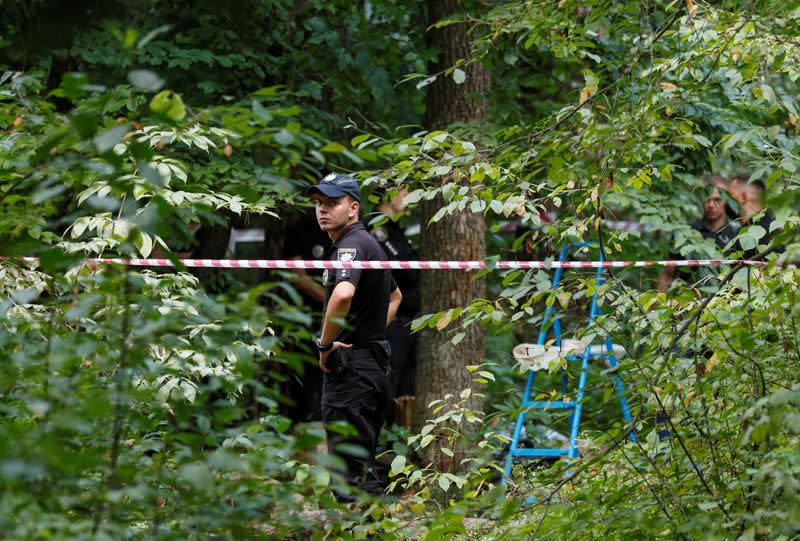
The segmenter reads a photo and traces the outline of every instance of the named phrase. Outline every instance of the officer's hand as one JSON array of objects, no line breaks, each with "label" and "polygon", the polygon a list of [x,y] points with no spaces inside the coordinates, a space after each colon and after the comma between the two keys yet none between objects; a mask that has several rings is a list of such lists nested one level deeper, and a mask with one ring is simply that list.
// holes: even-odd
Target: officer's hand
[{"label": "officer's hand", "polygon": [[334,341],[331,349],[324,352],[320,352],[320,356],[319,365],[320,369],[325,373],[330,373],[331,371],[327,366],[327,361],[330,355],[338,349],[341,348],[351,348],[354,346],[351,344],[347,344],[340,342]]}]

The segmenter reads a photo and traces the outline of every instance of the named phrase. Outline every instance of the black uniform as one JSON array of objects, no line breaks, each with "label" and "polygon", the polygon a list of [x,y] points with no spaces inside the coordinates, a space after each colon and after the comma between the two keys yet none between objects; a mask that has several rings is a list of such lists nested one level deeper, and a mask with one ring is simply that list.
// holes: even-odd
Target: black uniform
[{"label": "black uniform", "polygon": [[[303,365],[302,378],[289,377],[287,393],[293,404],[286,413],[293,421],[321,421],[320,413],[323,375],[317,360],[313,358]],[[327,234],[321,231],[313,215],[303,214],[297,221],[284,245],[283,259],[322,260],[329,258],[331,242]],[[320,327],[323,304],[314,299],[304,296],[304,303],[311,310],[313,327]],[[322,277],[322,270],[315,269],[306,269],[307,275],[316,278]],[[299,355],[300,351],[288,350]]]},{"label": "black uniform", "polygon": [[720,229],[716,231],[711,231],[702,220],[698,220],[690,225],[695,229],[700,232],[704,239],[714,240],[716,245],[720,250],[724,250],[726,246],[736,235],[738,228],[735,222],[729,221]]},{"label": "black uniform", "polygon": [[[411,396],[415,395],[415,383],[417,336],[411,332],[411,323],[420,310],[420,270],[393,270],[392,275],[403,295],[402,301],[395,318],[387,328],[387,337],[392,347],[391,363],[392,367],[391,388],[391,398],[407,395]],[[397,223],[391,221],[371,231],[372,236],[377,240],[390,260],[403,261],[415,261],[419,259],[418,253],[410,243]]]},{"label": "black uniform", "polygon": [[[731,240],[735,238],[738,230],[737,224],[732,221],[728,221],[723,227],[716,231],[711,231],[701,219],[691,223],[691,227],[699,232],[705,240],[714,240],[717,250],[724,254],[727,250],[726,247]],[[716,267],[695,267],[693,268],[679,268],[678,275],[681,279],[688,283],[693,283],[712,275],[716,275],[719,271]],[[703,253],[694,253],[688,257],[698,259],[704,259],[716,257],[719,254]],[[670,254],[671,259],[683,259],[682,254]]]},{"label": "black uniform", "polygon": [[774,218],[765,211],[759,219],[753,223],[746,223],[741,227],[745,227],[753,225],[762,227],[766,233],[762,238],[758,240],[758,244],[753,248],[746,250],[745,249],[742,257],[747,260],[751,260],[770,243],[772,238],[775,233],[770,231],[771,226]]},{"label": "black uniform", "polygon": [[[347,438],[326,426],[329,449],[343,459],[347,467],[346,475],[348,482],[372,494],[380,494],[386,484],[379,479],[375,470],[375,451],[387,401],[389,389],[386,367],[389,361],[388,344],[386,340],[386,323],[390,294],[396,287],[389,270],[326,269],[323,274],[323,284],[327,287],[324,313],[333,290],[338,282],[349,281],[355,285],[355,291],[345,323],[334,340],[353,345],[352,349],[340,348],[329,355],[328,365],[333,371],[324,375],[322,399],[322,416],[326,425],[341,420],[355,428],[358,436]],[[386,260],[386,255],[376,241],[366,230],[362,222],[357,222],[345,228],[332,248],[331,259],[341,261]],[[358,444],[366,450],[366,456],[359,456],[337,448],[341,443]],[[336,370],[335,364],[347,364],[343,370]]]}]

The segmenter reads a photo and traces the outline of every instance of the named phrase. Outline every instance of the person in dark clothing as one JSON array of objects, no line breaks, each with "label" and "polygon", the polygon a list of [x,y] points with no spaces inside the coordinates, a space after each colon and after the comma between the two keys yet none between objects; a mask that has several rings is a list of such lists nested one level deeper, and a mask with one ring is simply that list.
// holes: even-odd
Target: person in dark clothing
[{"label": "person in dark clothing", "polygon": [[[388,376],[390,348],[386,338],[386,326],[393,319],[403,297],[389,270],[364,270],[343,268],[324,270],[323,283],[326,289],[321,332],[315,344],[319,354],[319,365],[324,374],[321,407],[329,449],[344,461],[346,468],[344,474],[348,483],[374,495],[382,493],[386,483],[379,478],[375,466],[375,452],[389,392]],[[337,261],[385,261],[387,256],[359,219],[361,193],[357,182],[349,175],[331,174],[307,190],[315,204],[317,221],[322,231],[327,233],[333,242],[331,259]],[[349,424],[356,432],[350,437],[333,425],[337,422]],[[366,455],[350,452],[354,443],[366,450]],[[347,496],[336,491],[337,499],[346,500]]]},{"label": "person in dark clothing", "polygon": [[[722,252],[736,235],[737,229],[736,223],[728,219],[727,206],[723,198],[724,190],[721,180],[712,180],[713,184],[707,186],[708,192],[703,201],[703,219],[690,223],[691,227],[699,232],[704,239],[713,240],[718,250]],[[666,292],[679,273],[678,267],[666,267],[660,276],[656,286],[659,291]],[[681,259],[680,253],[669,256],[674,259]],[[689,271],[685,271],[684,277],[695,277]]]},{"label": "person in dark clothing", "polygon": [[[288,416],[296,422],[321,421],[321,400],[323,376],[316,360],[312,363],[303,363],[299,374],[291,374],[288,383],[287,393],[293,404],[289,407]],[[290,235],[284,244],[283,259],[296,260],[327,260],[331,243],[329,237],[319,229],[315,218],[309,214],[303,213],[294,218]],[[297,278],[292,284],[303,298],[304,303],[312,313],[312,326],[317,329],[321,324],[321,318],[325,292],[325,288],[321,285],[322,270],[312,269],[291,269]],[[305,360],[307,356],[298,351],[291,351]]]},{"label": "person in dark clothing", "polygon": [[[387,327],[387,338],[392,347],[391,364],[392,368],[390,397],[398,409],[397,416],[391,405],[387,412],[387,421],[406,425],[411,416],[412,398],[415,394],[415,383],[417,336],[411,332],[411,323],[420,309],[420,271],[415,269],[409,270],[392,270],[392,276],[403,293],[402,301],[395,318]],[[392,219],[401,211],[403,198],[408,194],[407,190],[401,188],[397,195],[388,201],[380,204],[377,210],[390,218],[386,223],[372,229],[371,233],[383,249],[390,260],[401,261],[414,261],[419,259],[418,253],[408,240],[397,222]]]},{"label": "person in dark clothing", "polygon": [[771,242],[772,238],[776,232],[771,230],[774,217],[765,209],[763,200],[765,191],[765,184],[760,180],[748,181],[749,175],[745,174],[736,175],[730,182],[730,192],[740,205],[740,219],[742,228],[753,226],[761,227],[765,232],[764,236],[759,239],[756,246],[744,250],[742,258],[750,261]]}]

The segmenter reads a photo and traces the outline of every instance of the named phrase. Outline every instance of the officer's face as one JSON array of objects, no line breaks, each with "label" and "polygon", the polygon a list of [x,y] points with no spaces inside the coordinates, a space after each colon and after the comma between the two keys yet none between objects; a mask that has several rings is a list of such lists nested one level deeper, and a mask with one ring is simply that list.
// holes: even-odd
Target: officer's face
[{"label": "officer's face", "polygon": [[322,194],[315,194],[310,198],[315,202],[316,217],[321,230],[327,232],[338,232],[348,225],[358,214],[359,203],[348,196],[336,197],[329,197]]},{"label": "officer's face", "polygon": [[707,221],[714,221],[719,219],[724,213],[724,203],[718,189],[714,188],[711,192],[709,198],[704,201],[704,219]]}]

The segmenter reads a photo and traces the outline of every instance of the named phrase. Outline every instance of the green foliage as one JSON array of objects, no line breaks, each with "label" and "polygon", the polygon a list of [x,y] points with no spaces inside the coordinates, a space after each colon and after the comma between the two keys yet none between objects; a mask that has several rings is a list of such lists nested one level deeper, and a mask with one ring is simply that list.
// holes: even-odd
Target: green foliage
[{"label": "green foliage", "polygon": [[[364,499],[348,510],[333,501],[327,459],[311,450],[323,439],[319,429],[295,427],[278,414],[281,350],[310,333],[281,282],[226,297],[211,298],[192,275],[80,266],[83,255],[144,256],[193,244],[189,224],[218,224],[257,213],[273,216],[302,202],[302,184],[331,168],[357,169],[366,184],[409,189],[407,214],[421,201],[437,201],[434,222],[456,212],[482,213],[493,232],[490,244],[516,257],[528,243],[545,258],[557,244],[584,239],[600,240],[607,258],[652,259],[669,251],[712,256],[718,253],[689,227],[709,172],[740,172],[764,181],[786,251],[770,259],[797,261],[798,175],[797,105],[800,11],[789,2],[620,2],[567,0],[555,3],[474,4],[441,27],[469,21],[495,82],[486,123],[417,132],[426,85],[442,75],[465,83],[464,59],[436,74],[427,73],[417,10],[402,3],[250,2],[178,9],[162,2],[108,2],[89,15],[45,2],[9,5],[0,46],[15,69],[0,77],[0,244],[2,256],[40,255],[40,264],[0,260],[0,530],[7,539],[87,537],[168,539],[321,537],[448,538],[775,539],[795,537],[798,530],[798,272],[793,267],[718,273],[667,295],[650,291],[653,275],[635,270],[614,271],[602,288],[578,273],[551,295],[547,271],[490,271],[487,297],[418,318],[413,326],[448,333],[457,344],[470,325],[481,325],[507,340],[529,341],[546,305],[558,303],[563,331],[582,339],[608,333],[629,352],[620,368],[636,419],[630,428],[617,421],[614,390],[604,369],[593,370],[581,439],[582,459],[545,468],[516,468],[501,502],[498,465],[518,407],[517,390],[523,377],[501,346],[490,353],[492,369],[474,369],[485,393],[485,414],[469,392],[444,396],[420,433],[390,441],[392,485],[408,492],[397,501]],[[453,461],[450,472],[417,463],[417,451],[435,446]],[[594,328],[582,329],[584,303],[596,290],[605,311]],[[603,218],[630,217],[648,226],[646,233],[608,230]],[[739,246],[756,246],[766,232],[755,225],[741,229]],[[498,227],[511,219],[521,224],[517,238],[507,239]],[[347,146],[336,140],[344,125],[358,132]],[[567,419],[549,416],[536,419],[561,429]],[[482,426],[476,436],[464,436],[464,423]],[[325,520],[309,519],[308,509],[324,509]],[[532,494],[539,504],[522,508],[520,498]],[[543,212],[556,212],[556,222],[542,220]]]},{"label": "green foliage", "polygon": [[[475,396],[471,388],[461,390],[458,397],[448,394],[441,400],[436,400],[427,406],[435,417],[427,420],[420,433],[407,438],[408,451],[420,453],[429,446],[436,446],[437,452],[449,457],[443,462],[446,466],[445,471],[439,471],[429,466],[425,468],[416,467],[404,454],[396,455],[391,464],[390,476],[394,479],[387,490],[392,491],[400,487],[406,490],[414,490],[416,496],[408,502],[414,512],[421,514],[427,502],[445,502],[457,495],[470,499],[483,497],[494,488],[500,470],[492,453],[508,442],[507,438],[490,430],[480,435],[479,441],[473,441],[475,431],[461,432],[465,424],[483,423],[483,412],[472,410],[470,402],[484,395]],[[468,370],[477,372],[476,382],[485,382],[484,376],[493,378],[491,373],[478,366],[469,366]],[[439,503],[439,511],[444,510]]]},{"label": "green foliage", "polygon": [[[11,6],[1,33],[14,39],[0,43],[0,64],[7,62],[27,70],[34,68],[47,70],[49,80],[58,82],[65,71],[86,71],[92,79],[111,85],[128,77],[133,84],[139,70],[151,70],[193,105],[204,105],[226,96],[241,98],[265,86],[284,85],[295,100],[309,110],[306,122],[335,133],[351,115],[387,127],[419,121],[422,98],[413,88],[394,86],[404,73],[424,71],[425,52],[423,28],[417,25],[418,13],[401,1],[380,2],[366,6],[357,3],[314,0],[297,4],[283,0],[259,0],[212,2],[202,1],[184,9],[159,1],[116,0],[102,4],[64,9],[50,2],[33,2],[30,7]],[[147,87],[157,80],[148,77]]]}]

